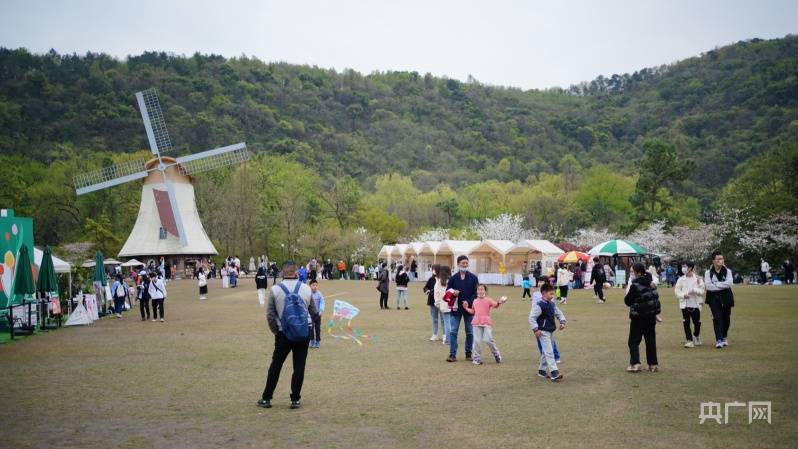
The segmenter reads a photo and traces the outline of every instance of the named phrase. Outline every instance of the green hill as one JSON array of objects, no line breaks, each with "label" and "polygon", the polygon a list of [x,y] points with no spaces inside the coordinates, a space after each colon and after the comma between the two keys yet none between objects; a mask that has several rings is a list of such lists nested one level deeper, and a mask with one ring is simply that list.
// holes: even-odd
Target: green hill
[{"label": "green hill", "polygon": [[[692,222],[717,201],[722,190],[758,158],[798,138],[798,36],[779,39],[744,41],[666,66],[644,69],[632,74],[605,76],[565,89],[523,91],[408,72],[362,74],[349,70],[340,73],[315,67],[263,62],[249,57],[228,59],[212,55],[177,56],[164,53],[147,53],[121,61],[103,54],[70,55],[32,54],[23,49],[0,49],[0,163],[0,175],[10,184],[0,201],[39,217],[35,198],[61,195],[58,213],[72,223],[67,229],[40,230],[52,241],[74,240],[86,229],[85,218],[104,212],[122,227],[131,221],[124,211],[112,210],[99,199],[76,199],[66,190],[72,171],[89,170],[148,147],[132,94],[147,87],[157,88],[173,142],[180,151],[196,152],[244,139],[253,151],[298,162],[327,183],[348,174],[362,187],[365,207],[378,208],[379,176],[397,173],[408,176],[419,193],[452,189],[462,212],[453,216],[443,208],[427,217],[404,216],[387,204],[382,211],[408,223],[403,232],[430,226],[457,225],[494,210],[477,205],[465,194],[476,183],[502,182],[511,192],[515,181],[523,188],[548,188],[546,175],[562,175],[562,188],[576,193],[591,167],[601,166],[634,182],[646,139],[658,138],[674,147],[678,157],[696,162],[687,179],[671,185],[674,202],[692,205],[676,209],[676,221]],[[593,224],[620,227],[630,214],[628,205],[621,205],[616,214],[600,223],[576,203],[574,213],[543,219],[530,216],[527,224],[542,228],[555,225],[566,231]],[[36,177],[41,176],[61,182],[55,193],[35,193]],[[27,170],[10,170],[12,164]]]}]

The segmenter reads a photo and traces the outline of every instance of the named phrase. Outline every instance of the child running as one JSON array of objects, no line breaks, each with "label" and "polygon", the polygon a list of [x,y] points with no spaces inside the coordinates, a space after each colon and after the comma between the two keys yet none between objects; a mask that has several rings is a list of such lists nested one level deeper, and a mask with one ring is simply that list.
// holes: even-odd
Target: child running
[{"label": "child running", "polygon": [[524,298],[529,297],[531,298],[531,283],[530,279],[527,277],[522,280],[522,289],[523,287],[522,299],[526,299]]},{"label": "child running", "polygon": [[534,301],[531,312],[529,316],[529,322],[533,332],[540,342],[542,347],[538,376],[544,378],[550,378],[552,382],[557,382],[563,379],[563,375],[559,372],[553,352],[552,335],[556,328],[555,318],[560,322],[559,326],[561,330],[566,328],[566,318],[553,301],[554,295],[554,287],[548,284],[544,284],[540,289],[541,299]]},{"label": "child running", "polygon": [[[554,336],[552,333],[551,339],[552,347],[555,361],[559,366],[561,363],[561,357],[556,340],[555,341]],[[542,295],[540,291],[536,291],[532,296],[533,303],[542,300]],[[540,354],[543,355],[543,350],[542,345],[540,339],[536,337],[537,346]],[[550,285],[544,282],[542,285]]]},{"label": "child running", "polygon": [[498,302],[486,296],[487,292],[487,286],[483,284],[479,284],[477,288],[477,298],[473,303],[473,308],[469,306],[467,301],[463,301],[462,306],[469,313],[473,315],[472,322],[474,339],[474,343],[472,349],[472,363],[476,365],[481,365],[481,345],[483,341],[486,343],[494,356],[496,363],[501,363],[502,358],[498,348],[492,336],[492,320],[490,316],[490,308],[497,308],[508,299],[504,296],[500,298]]},{"label": "child running", "polygon": [[311,299],[314,303],[318,313],[310,317],[312,321],[310,348],[320,348],[321,328],[321,317],[325,307],[325,300],[323,295],[318,289],[318,279],[313,279],[310,283],[311,293],[312,291]]}]

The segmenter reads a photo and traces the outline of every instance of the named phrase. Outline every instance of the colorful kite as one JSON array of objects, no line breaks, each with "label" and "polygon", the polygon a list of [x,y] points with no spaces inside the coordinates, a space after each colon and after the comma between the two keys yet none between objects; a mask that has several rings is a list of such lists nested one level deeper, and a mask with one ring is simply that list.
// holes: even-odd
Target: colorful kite
[{"label": "colorful kite", "polygon": [[[339,300],[335,300],[333,307],[333,315],[327,325],[328,335],[334,338],[347,340],[351,339],[361,346],[363,345],[362,340],[366,340],[377,341],[377,337],[364,335],[360,328],[352,328],[351,321],[361,312],[358,308],[347,302]],[[336,326],[343,334],[336,334],[332,332]],[[346,327],[342,324],[346,320]]]}]

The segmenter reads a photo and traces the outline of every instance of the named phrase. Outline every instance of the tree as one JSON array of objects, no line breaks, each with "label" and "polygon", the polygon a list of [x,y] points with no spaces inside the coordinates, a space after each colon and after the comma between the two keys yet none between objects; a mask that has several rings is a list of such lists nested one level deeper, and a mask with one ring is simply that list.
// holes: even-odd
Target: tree
[{"label": "tree", "polygon": [[363,193],[357,181],[347,175],[337,177],[329,184],[327,189],[323,193],[321,197],[330,209],[332,215],[342,229],[347,228],[362,206]]},{"label": "tree", "polygon": [[441,241],[446,240],[450,238],[450,230],[446,228],[433,228],[420,233],[415,237],[414,241]]},{"label": "tree", "polygon": [[588,223],[592,226],[605,228],[614,224],[623,222],[632,212],[632,205],[629,200],[635,189],[635,181],[633,177],[626,176],[603,164],[592,166],[586,173],[575,194],[575,202],[578,209],[584,211],[588,214]]},{"label": "tree", "polygon": [[616,235],[608,231],[606,228],[602,229],[597,229],[589,228],[587,229],[580,229],[571,237],[568,240],[578,248],[589,249],[604,242],[615,239]]},{"label": "tree", "polygon": [[631,201],[637,212],[637,223],[650,222],[664,217],[664,212],[671,208],[670,195],[669,189],[680,185],[691,174],[695,164],[690,160],[679,157],[674,146],[660,139],[656,138],[647,140],[643,143],[644,156],[640,164],[640,172]]},{"label": "tree", "polygon": [[627,239],[641,246],[651,253],[658,254],[664,254],[667,250],[669,240],[669,236],[666,231],[666,223],[660,220],[652,222],[645,228],[638,229],[627,237]]},{"label": "tree", "polygon": [[709,262],[710,254],[718,247],[719,243],[716,226],[712,224],[701,224],[695,228],[683,226],[674,227],[671,232],[664,248],[666,254],[676,257],[694,261],[698,263],[703,262]]},{"label": "tree", "polygon": [[459,204],[456,198],[451,198],[440,201],[435,205],[442,210],[446,214],[447,218],[447,225],[451,226],[453,222],[458,216],[459,208]]},{"label": "tree", "polygon": [[523,228],[522,224],[524,219],[521,215],[501,214],[493,218],[487,218],[473,223],[472,227],[482,240],[509,240],[513,242],[518,242],[525,239],[532,238],[533,233]]}]

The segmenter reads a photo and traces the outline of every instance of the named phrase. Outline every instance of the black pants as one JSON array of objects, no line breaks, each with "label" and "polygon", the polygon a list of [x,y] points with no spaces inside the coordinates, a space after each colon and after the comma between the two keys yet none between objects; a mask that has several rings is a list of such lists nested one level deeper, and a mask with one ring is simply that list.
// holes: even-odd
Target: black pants
[{"label": "black pants", "polygon": [[639,346],[643,338],[645,340],[646,350],[646,356],[648,365],[658,365],[657,356],[655,330],[656,320],[654,316],[650,317],[637,319],[631,319],[629,332],[628,343],[630,354],[630,365],[640,364],[640,359]]},{"label": "black pants", "polygon": [[312,321],[311,338],[315,337],[315,341],[319,342],[321,334],[321,314],[312,317]]},{"label": "black pants", "polygon": [[522,298],[526,298],[528,296],[531,298],[530,288],[524,288],[523,291]]},{"label": "black pants", "polygon": [[725,340],[727,336],[730,325],[731,307],[722,303],[722,301],[714,301],[710,304],[710,308],[713,319],[713,324],[716,341]]},{"label": "black pants", "polygon": [[765,272],[760,272],[760,284],[766,284],[767,282],[767,273]]},{"label": "black pants", "polygon": [[165,318],[164,311],[164,298],[157,299],[153,298],[152,303],[153,319],[159,319],[159,309],[160,311],[160,318],[163,319]]},{"label": "black pants", "polygon": [[[700,308],[691,308],[687,307],[683,309],[682,308],[683,324],[686,340],[687,341],[693,341],[693,336],[698,337],[700,334],[701,323],[700,320]],[[695,332],[691,332],[691,328],[690,323],[691,319],[693,323],[694,331]]]},{"label": "black pants", "polygon": [[282,368],[284,362],[290,352],[292,353],[293,367],[293,371],[291,383],[291,391],[290,400],[295,401],[300,400],[308,351],[309,340],[305,340],[298,342],[289,341],[281,331],[275,337],[275,346],[271,364],[269,368],[266,385],[262,397],[263,400],[271,400],[277,385]]},{"label": "black pants", "polygon": [[790,285],[793,284],[794,273],[792,272],[785,272],[785,280],[786,284]]},{"label": "black pants", "polygon": [[[140,308],[140,312],[142,320],[146,319],[150,319],[150,299],[148,298],[146,299],[141,299],[139,300]],[[145,315],[146,312],[146,317]]]},{"label": "black pants", "polygon": [[596,282],[594,285],[594,292],[598,298],[602,301],[604,301],[603,284],[603,283]]},{"label": "black pants", "polygon": [[383,309],[387,309],[388,307],[388,293],[386,292],[380,292],[380,308]]},{"label": "black pants", "polygon": [[560,297],[562,298],[566,298],[567,300],[568,292],[568,287],[567,285],[565,286],[560,286],[558,287],[560,291]]},{"label": "black pants", "polygon": [[124,309],[125,299],[124,297],[118,297],[114,298],[114,313],[118,314],[122,313]]}]

